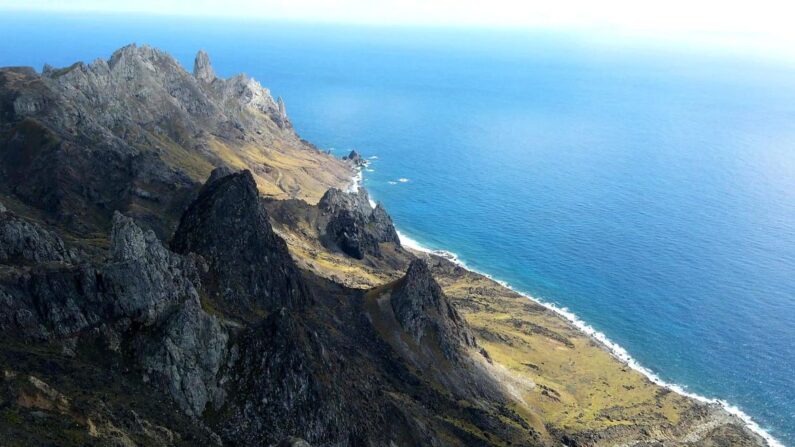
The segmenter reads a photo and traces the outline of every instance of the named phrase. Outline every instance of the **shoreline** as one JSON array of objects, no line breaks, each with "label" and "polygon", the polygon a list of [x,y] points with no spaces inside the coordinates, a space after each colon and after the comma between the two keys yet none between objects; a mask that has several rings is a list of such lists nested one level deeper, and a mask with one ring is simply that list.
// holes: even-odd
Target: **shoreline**
[{"label": "shoreline", "polygon": [[[654,384],[681,395],[703,403],[716,406],[730,415],[737,418],[750,431],[764,440],[769,447],[786,447],[758,424],[753,418],[738,407],[724,400],[716,398],[711,398],[687,391],[686,386],[667,382],[649,369],[642,365],[631,356],[628,351],[588,324],[568,309],[539,299],[512,286],[507,282],[470,267],[455,253],[447,250],[429,248],[395,228],[402,246],[410,250],[441,257],[471,272],[487,278],[508,289],[544,307],[562,318],[581,332],[599,344],[605,349],[618,361],[643,375]],[[364,185],[364,177],[362,168],[357,168],[349,186],[346,191],[355,192]],[[376,202],[371,195],[369,204],[374,207]]]}]

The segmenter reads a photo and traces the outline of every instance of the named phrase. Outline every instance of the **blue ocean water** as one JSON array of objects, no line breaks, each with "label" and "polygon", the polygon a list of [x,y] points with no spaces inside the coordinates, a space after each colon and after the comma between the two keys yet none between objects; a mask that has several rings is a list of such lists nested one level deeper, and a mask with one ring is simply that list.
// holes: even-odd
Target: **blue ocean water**
[{"label": "blue ocean water", "polygon": [[57,66],[108,56],[116,48],[129,42],[148,43],[173,53],[188,68],[197,49],[205,48],[221,76],[246,71],[285,99],[288,113],[302,136],[341,155],[354,148],[373,160],[364,181],[373,196],[387,206],[401,232],[429,247],[455,252],[468,266],[508,282],[517,289],[569,310],[625,348],[640,363],[664,380],[685,386],[689,392],[722,399],[740,408],[784,444],[795,445],[795,65],[747,55],[611,41],[587,35],[476,30],[346,27],[109,16],[37,16],[3,13],[0,17],[0,65],[43,65],[46,61]]}]

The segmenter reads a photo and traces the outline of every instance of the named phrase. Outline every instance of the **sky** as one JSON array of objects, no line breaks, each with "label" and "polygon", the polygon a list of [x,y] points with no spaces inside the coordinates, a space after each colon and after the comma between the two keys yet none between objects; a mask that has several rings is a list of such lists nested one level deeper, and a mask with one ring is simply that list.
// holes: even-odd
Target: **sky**
[{"label": "sky", "polygon": [[548,29],[603,31],[616,34],[642,35],[671,40],[697,40],[729,46],[764,47],[773,51],[782,51],[795,54],[795,2],[778,0],[561,0],[358,0],[142,0],[130,1],[108,0],[0,0],[0,13],[5,10],[63,11],[76,12],[147,13],[167,15],[192,15],[208,17],[232,17],[315,22],[384,25],[403,25]]}]

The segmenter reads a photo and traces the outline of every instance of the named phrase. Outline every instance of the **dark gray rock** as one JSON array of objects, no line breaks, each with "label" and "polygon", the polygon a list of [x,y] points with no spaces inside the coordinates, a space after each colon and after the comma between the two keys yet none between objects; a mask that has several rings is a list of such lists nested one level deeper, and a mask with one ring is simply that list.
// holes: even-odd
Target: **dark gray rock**
[{"label": "dark gray rock", "polygon": [[351,162],[356,166],[358,167],[362,167],[367,164],[367,163],[356,150],[352,150],[348,155],[343,157],[343,160],[347,160]]},{"label": "dark gray rock", "polygon": [[311,445],[302,439],[293,437],[289,437],[291,438],[286,438],[277,443],[274,447],[311,447]]},{"label": "dark gray rock", "polygon": [[145,232],[126,216],[116,212],[114,217],[111,244],[111,260],[100,269],[101,273],[100,285],[107,303],[112,304],[113,315],[117,318],[129,318],[132,322],[147,326],[159,322],[185,301],[198,301],[198,292],[199,276],[193,259],[181,256],[166,249],[151,230]]},{"label": "dark gray rock", "polygon": [[76,256],[72,251],[68,250],[61,239],[55,234],[42,228],[38,225],[27,220],[23,219],[8,211],[0,204],[0,264],[36,263],[51,262],[71,262],[76,260]]},{"label": "dark gray rock", "polygon": [[216,78],[214,71],[210,63],[209,56],[204,50],[200,50],[197,54],[195,58],[193,70],[193,74],[196,79],[207,84],[212,83]]},{"label": "dark gray rock", "polygon": [[222,309],[240,318],[250,319],[274,307],[298,307],[310,301],[310,296],[291,257],[283,240],[274,233],[265,210],[261,204],[253,177],[248,170],[223,176],[215,172],[203,187],[197,198],[183,215],[171,245],[177,253],[195,253],[206,259],[210,267],[210,276],[207,281],[209,293]]},{"label": "dark gray rock", "polygon": [[198,301],[192,299],[185,302],[155,331],[138,336],[136,343],[142,365],[148,378],[154,380],[168,390],[182,409],[190,416],[201,416],[208,404],[213,403],[216,407],[222,405],[224,397],[222,389],[218,385],[218,373],[226,357],[228,336],[216,317],[209,315],[202,310]]},{"label": "dark gray rock", "polygon": [[61,266],[33,268],[29,271],[17,270],[0,275],[0,330],[6,336],[37,340],[56,340],[75,336],[93,325],[99,324],[102,319],[101,304],[97,288],[97,271],[91,266]]},{"label": "dark gray rock", "polygon": [[[347,445],[348,434],[360,430],[355,418],[365,414],[374,414],[375,408],[370,411],[354,410],[361,405],[369,403],[356,391],[367,384],[367,379],[357,375],[355,380],[349,376],[353,370],[322,329],[304,321],[304,317],[282,308],[268,316],[262,323],[247,333],[240,342],[240,356],[233,369],[234,373],[230,381],[230,398],[224,410],[229,416],[221,431],[222,436],[234,445],[253,445],[275,443],[288,436],[299,435],[303,438],[321,445]],[[371,423],[362,418],[362,425]]]},{"label": "dark gray rock", "polygon": [[401,246],[400,240],[391,218],[381,203],[378,203],[371,213],[368,224],[368,229],[375,239],[380,242],[389,242],[394,244],[399,247]]},{"label": "dark gray rock", "polygon": [[410,265],[405,275],[392,292],[390,302],[396,318],[403,329],[408,333],[419,343],[423,343],[423,339],[430,336],[434,337],[440,344],[444,355],[450,360],[456,360],[460,357],[462,348],[473,348],[477,347],[476,339],[465,321],[451,304],[433,277],[425,260],[415,259]]},{"label": "dark gray rock", "polygon": [[331,188],[324,194],[318,203],[319,210],[333,215],[345,210],[352,211],[357,214],[368,216],[372,213],[372,208],[369,202],[369,195],[363,187],[354,192],[346,192],[336,188]]},{"label": "dark gray rock", "polygon": [[377,205],[375,209],[371,207],[368,195],[364,187],[355,192],[344,192],[333,187],[327,191],[318,203],[318,208],[328,216],[328,222],[325,228],[326,246],[335,246],[348,255],[358,259],[363,259],[366,255],[381,256],[380,243],[391,243],[400,248],[400,241],[391,219],[382,206]]},{"label": "dark gray rock", "polygon": [[193,259],[177,255],[165,249],[151,230],[144,233],[131,219],[116,213],[111,241],[111,259],[97,267],[87,263],[77,265],[35,266],[29,270],[13,270],[0,279],[0,286],[4,291],[3,307],[0,311],[0,327],[7,330],[16,327],[20,329],[19,335],[40,339],[44,338],[77,336],[87,329],[104,322],[118,330],[123,330],[131,324],[150,326],[161,321],[187,300],[198,301],[198,276]]},{"label": "dark gray rock", "polygon": [[0,330],[6,333],[33,339],[54,341],[79,338],[91,333],[90,329],[96,328],[110,350],[118,350],[125,337],[130,337],[140,366],[148,377],[170,394],[178,405],[189,415],[200,416],[209,402],[222,403],[223,394],[217,383],[217,374],[225,359],[228,336],[217,318],[202,311],[197,290],[200,286],[194,258],[176,254],[166,249],[151,230],[145,232],[130,218],[116,212],[114,217],[109,261],[96,267],[86,264],[75,266],[35,267],[29,272],[17,271],[0,279]]}]

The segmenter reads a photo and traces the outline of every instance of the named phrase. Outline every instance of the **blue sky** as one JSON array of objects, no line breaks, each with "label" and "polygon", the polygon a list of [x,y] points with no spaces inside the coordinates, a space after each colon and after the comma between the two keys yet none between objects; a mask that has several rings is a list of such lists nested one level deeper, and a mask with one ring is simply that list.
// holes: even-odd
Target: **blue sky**
[{"label": "blue sky", "polygon": [[795,17],[795,7],[790,2],[779,0],[734,1],[730,0],[541,0],[477,0],[260,0],[138,0],[134,1],[98,0],[0,0],[0,10],[66,11],[77,12],[146,13],[172,15],[193,15],[209,17],[234,17],[279,20],[387,25],[470,26],[512,28],[593,30],[626,35],[641,35],[669,40],[700,41],[732,47],[763,47],[768,50],[795,54],[795,27],[792,22]]}]

